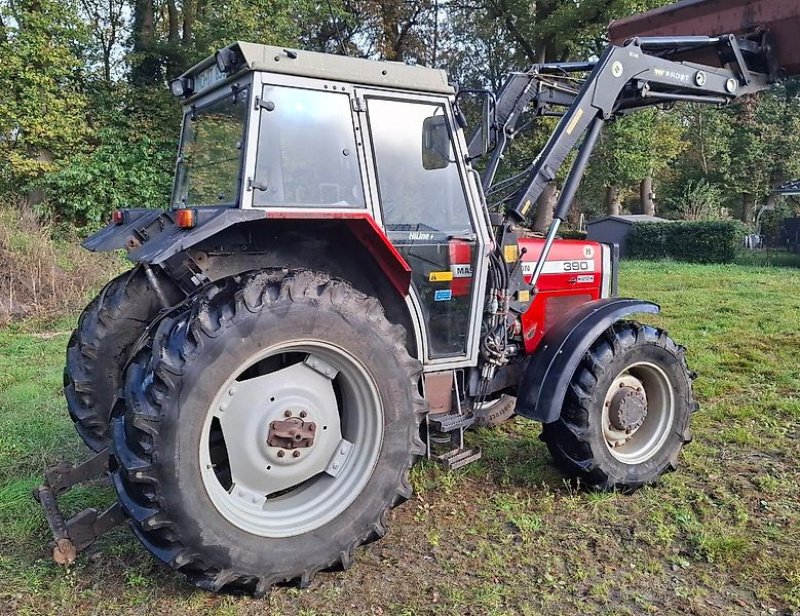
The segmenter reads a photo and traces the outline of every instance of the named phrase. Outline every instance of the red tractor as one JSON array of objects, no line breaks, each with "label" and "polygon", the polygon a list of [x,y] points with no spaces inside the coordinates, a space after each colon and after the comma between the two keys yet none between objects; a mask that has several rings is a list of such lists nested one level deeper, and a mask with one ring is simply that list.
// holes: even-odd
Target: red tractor
[{"label": "red tractor", "polygon": [[[543,424],[542,437],[560,468],[592,489],[629,491],[653,482],[676,465],[696,406],[684,350],[659,329],[630,319],[633,314],[659,311],[651,302],[616,297],[617,256],[614,247],[593,242],[561,240],[556,237],[603,124],[645,106],[683,100],[720,105],[766,87],[781,76],[767,33],[636,38],[609,47],[595,62],[546,64],[510,75],[500,92],[459,92],[439,70],[242,43],[232,44],[185,73],[170,86],[185,108],[171,208],[117,211],[111,224],[84,242],[93,251],[125,249],[136,267],[110,282],[84,311],[68,346],[64,388],[75,427],[96,456],[80,466],[51,468],[38,492],[56,541],[55,559],[67,563],[106,528],[125,519],[148,551],[204,589],[262,594],[277,582],[309,583],[316,572],[349,566],[356,548],[385,534],[388,511],[411,496],[408,473],[417,456],[428,456],[454,468],[480,458],[481,450],[464,445],[467,428],[494,425],[515,414]],[[499,182],[494,177],[506,147],[527,120],[556,113],[562,117],[548,144],[525,172]],[[108,471],[119,501],[102,514],[90,509],[64,521],[54,498],[80,480]],[[546,238],[533,237],[520,225],[571,150],[579,147]],[[481,127],[468,143],[461,103],[465,94],[483,100]],[[486,156],[482,176],[472,166]]]}]

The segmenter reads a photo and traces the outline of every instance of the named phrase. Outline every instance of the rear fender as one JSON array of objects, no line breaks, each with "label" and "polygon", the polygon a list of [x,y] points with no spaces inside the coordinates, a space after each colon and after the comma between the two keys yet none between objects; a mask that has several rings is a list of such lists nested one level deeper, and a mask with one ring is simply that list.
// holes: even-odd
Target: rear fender
[{"label": "rear fender", "polygon": [[278,213],[273,211],[197,208],[197,225],[191,229],[180,229],[174,224],[173,212],[146,210],[126,210],[124,223],[106,227],[86,240],[83,246],[92,251],[127,249],[130,260],[156,265],[187,294],[191,295],[202,285],[251,270],[270,268],[305,269],[326,273],[348,281],[359,291],[379,299],[390,321],[403,325],[408,333],[406,345],[413,357],[421,347],[421,333],[425,326],[409,306],[410,268],[373,219],[365,212],[322,214],[318,212],[294,212]]},{"label": "rear fender", "polygon": [[[176,226],[173,211],[126,210],[123,224],[111,224],[86,239],[82,245],[90,251],[107,251],[125,248],[131,261],[158,265],[187,251],[223,248],[229,254],[236,257],[248,252],[269,252],[271,247],[268,240],[271,230],[279,227],[286,228],[286,224],[269,225],[268,221],[303,221],[311,237],[321,221],[339,221],[369,254],[401,297],[408,296],[412,270],[371,216],[365,212],[330,213],[308,212],[273,212],[259,209],[197,208],[197,223],[192,229],[182,229]],[[263,263],[261,267],[275,266],[275,263]],[[243,260],[252,264],[254,258]],[[235,237],[235,248],[230,245]]]},{"label": "rear fender", "polygon": [[571,312],[560,322],[546,333],[527,366],[519,387],[515,412],[520,415],[544,423],[551,423],[559,418],[569,383],[581,359],[598,337],[615,322],[624,317],[637,313],[657,313],[661,309],[654,303],[633,299],[608,298],[590,302]]}]

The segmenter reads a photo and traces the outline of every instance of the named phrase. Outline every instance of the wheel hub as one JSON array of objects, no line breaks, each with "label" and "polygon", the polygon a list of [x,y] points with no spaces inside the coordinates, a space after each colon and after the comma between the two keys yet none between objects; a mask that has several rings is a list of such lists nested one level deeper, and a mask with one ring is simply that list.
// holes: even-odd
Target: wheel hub
[{"label": "wheel hub", "polygon": [[620,372],[608,388],[603,404],[601,422],[606,444],[613,457],[626,464],[638,464],[654,456],[668,436],[675,413],[675,399],[669,379],[661,367],[651,362],[636,362]]},{"label": "wheel hub", "polygon": [[609,411],[609,421],[614,428],[629,433],[639,428],[645,420],[647,413],[647,401],[642,391],[630,386],[623,385],[614,394],[611,400]]},{"label": "wheel hub", "polygon": [[280,344],[258,352],[232,369],[230,379],[223,384],[208,409],[199,448],[201,472],[207,493],[218,512],[236,527],[259,536],[272,537],[295,536],[315,529],[335,518],[352,503],[371,477],[383,443],[383,409],[380,396],[371,376],[362,363],[340,348],[318,340],[299,340]]},{"label": "wheel hub", "polygon": [[316,428],[316,424],[310,421],[306,421],[302,418],[307,416],[307,411],[301,411],[299,418],[291,416],[291,410],[288,410],[284,413],[289,419],[272,421],[270,425],[266,443],[271,447],[285,448],[286,449],[306,448],[313,447]]},{"label": "wheel hub", "polygon": [[325,470],[342,439],[337,402],[332,383],[338,371],[322,360],[310,357],[305,361],[265,375],[238,382],[225,392],[217,413],[227,445],[233,486],[230,493],[260,507],[269,495],[280,492],[298,484]]}]

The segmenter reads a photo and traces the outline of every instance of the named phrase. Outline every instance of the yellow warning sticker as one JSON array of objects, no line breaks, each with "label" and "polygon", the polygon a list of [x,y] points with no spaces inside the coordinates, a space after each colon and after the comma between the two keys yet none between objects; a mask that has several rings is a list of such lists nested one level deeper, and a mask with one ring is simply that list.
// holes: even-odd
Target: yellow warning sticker
[{"label": "yellow warning sticker", "polygon": [[582,108],[578,108],[574,114],[566,129],[566,134],[571,135],[578,123],[582,117],[584,112]]},{"label": "yellow warning sticker", "polygon": [[517,293],[517,301],[522,302],[528,302],[530,298],[530,291],[528,290],[519,290]]},{"label": "yellow warning sticker", "polygon": [[439,272],[430,272],[429,277],[429,282],[445,282],[453,280],[453,273],[449,271],[443,271]]},{"label": "yellow warning sticker", "polygon": [[518,246],[515,244],[504,245],[503,250],[504,260],[508,263],[516,262],[518,255]]},{"label": "yellow warning sticker", "polygon": [[526,216],[528,211],[530,208],[532,204],[530,200],[526,200],[526,201],[523,206],[521,212],[523,216]]}]

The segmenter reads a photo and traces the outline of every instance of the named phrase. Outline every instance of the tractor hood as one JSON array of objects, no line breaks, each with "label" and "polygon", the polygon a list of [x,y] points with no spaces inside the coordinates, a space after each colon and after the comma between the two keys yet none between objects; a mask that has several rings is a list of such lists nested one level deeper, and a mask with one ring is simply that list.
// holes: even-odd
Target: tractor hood
[{"label": "tractor hood", "polygon": [[796,42],[800,28],[800,2],[796,0],[683,0],[674,4],[612,22],[609,27],[609,37],[612,43],[620,45],[629,38],[651,36],[714,36],[728,34],[744,35],[769,32],[779,66],[789,75],[800,74],[800,45]]}]

